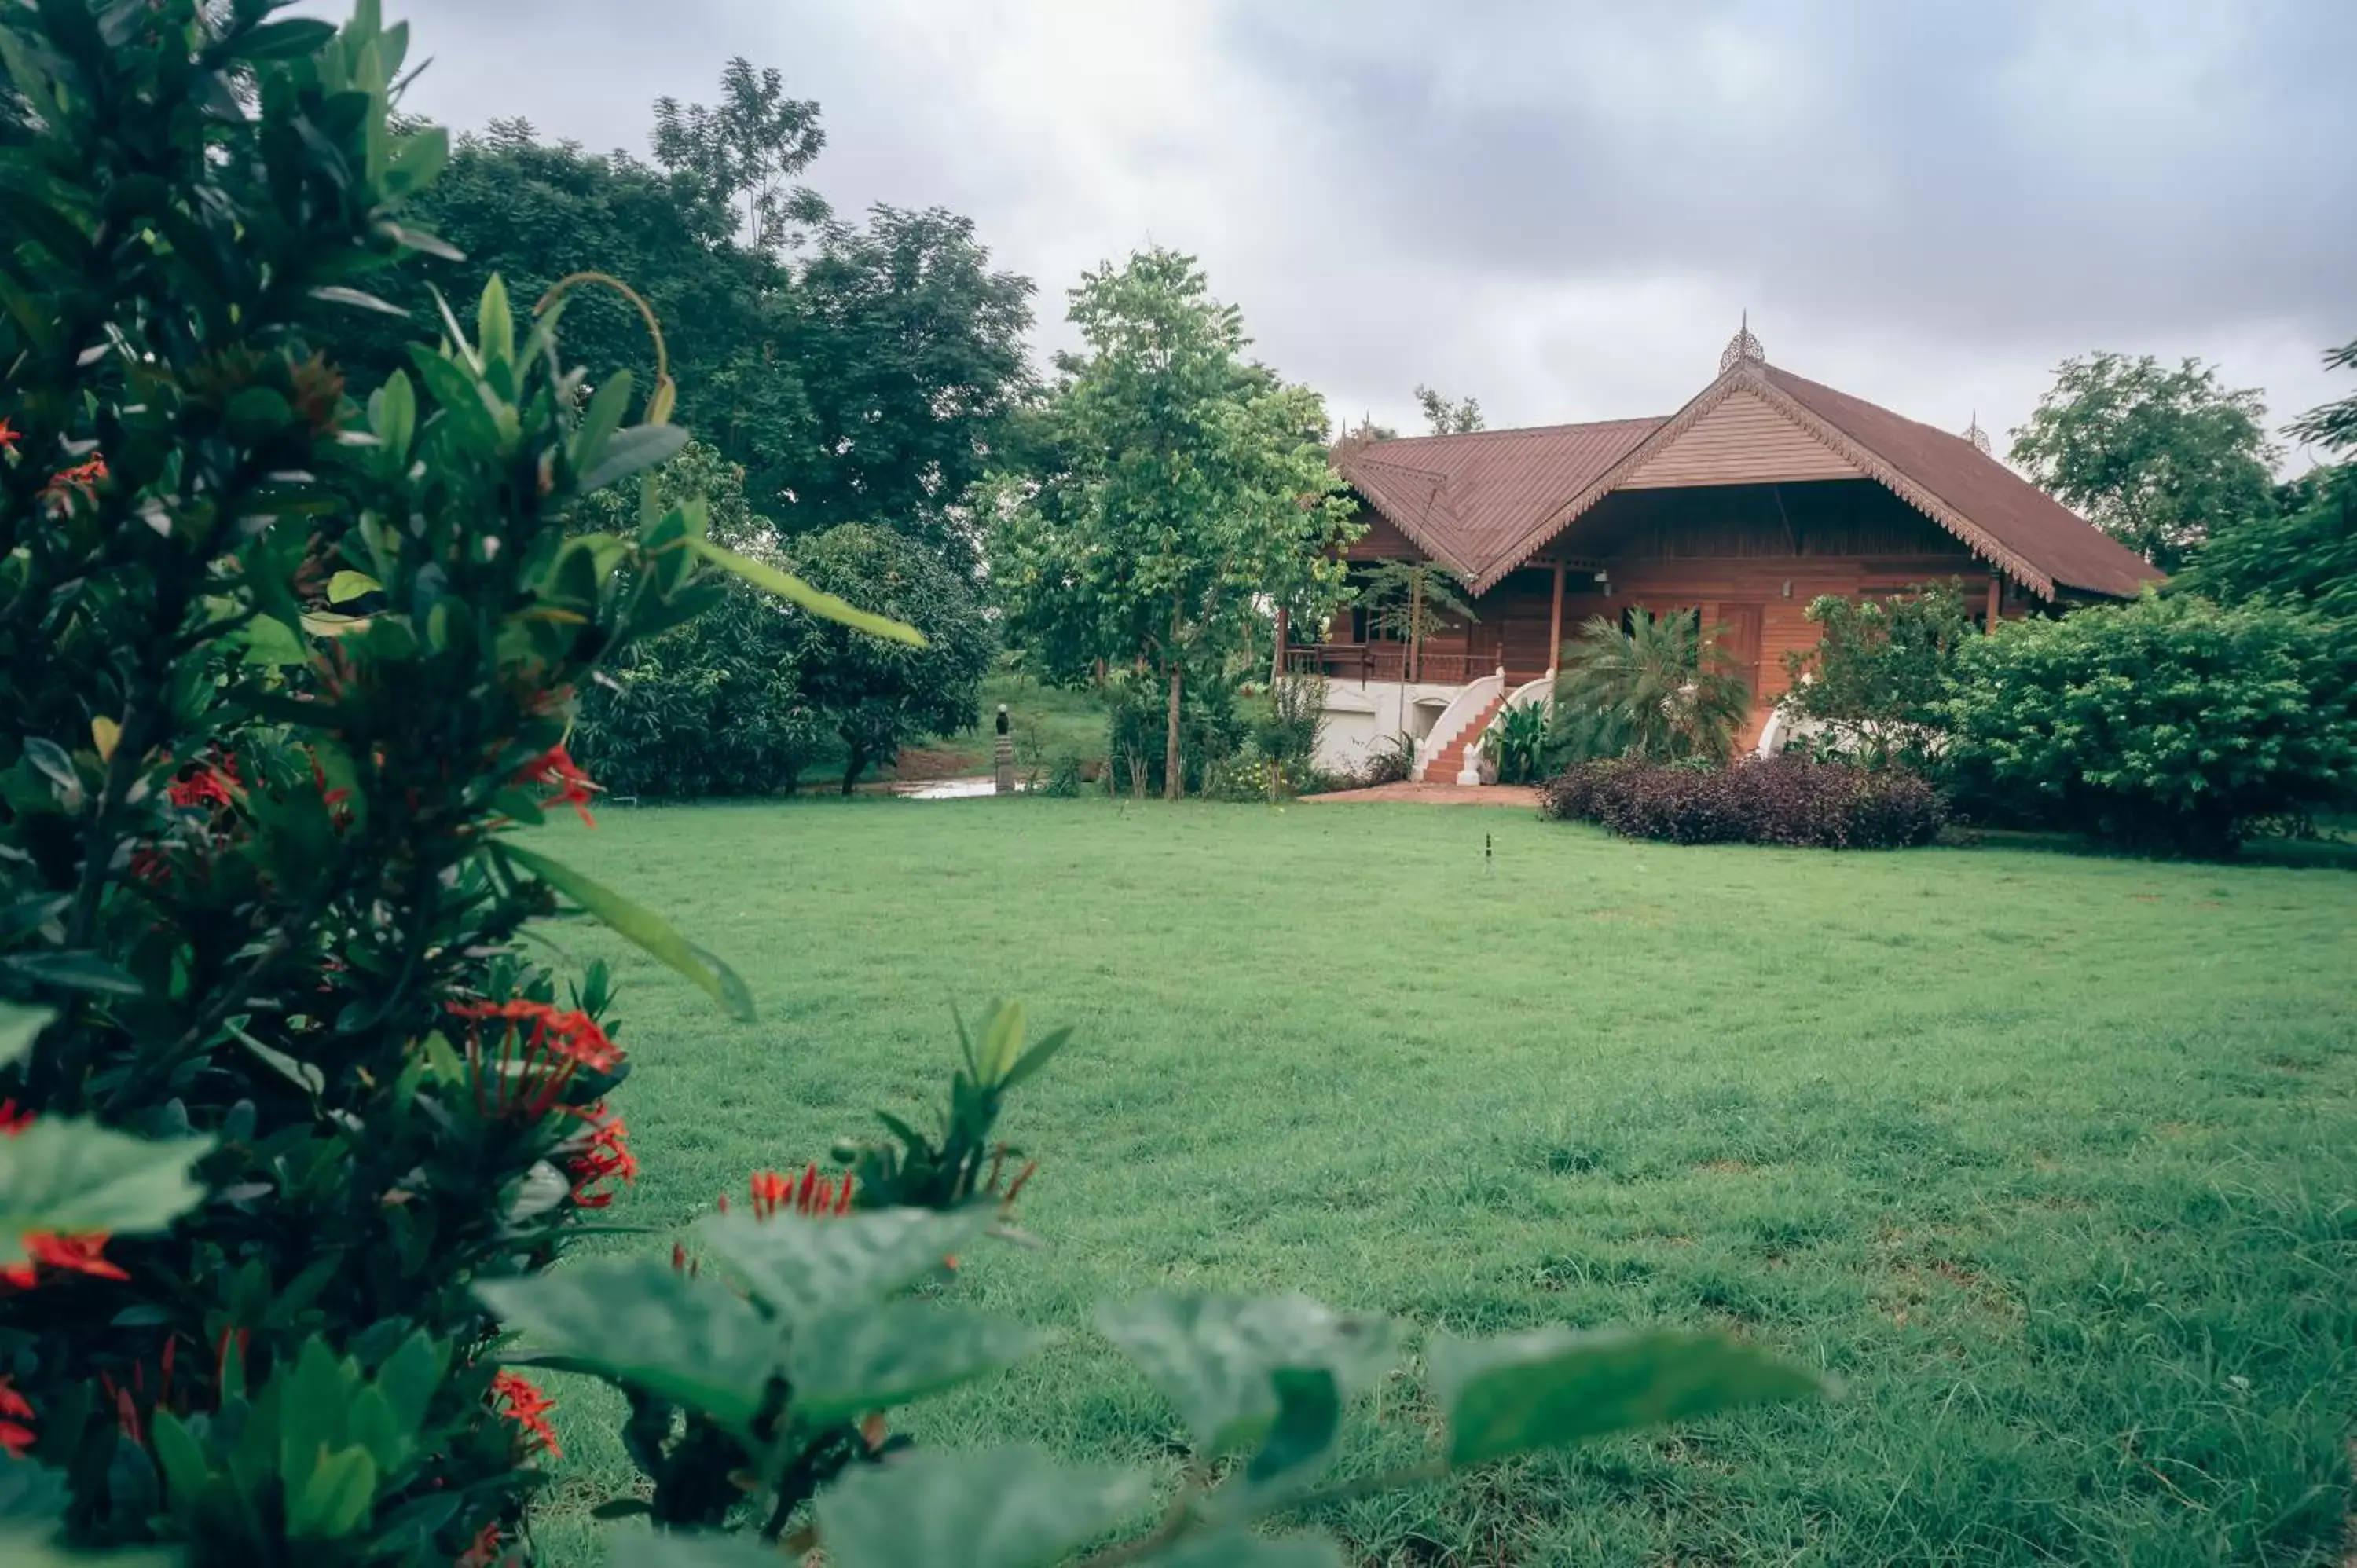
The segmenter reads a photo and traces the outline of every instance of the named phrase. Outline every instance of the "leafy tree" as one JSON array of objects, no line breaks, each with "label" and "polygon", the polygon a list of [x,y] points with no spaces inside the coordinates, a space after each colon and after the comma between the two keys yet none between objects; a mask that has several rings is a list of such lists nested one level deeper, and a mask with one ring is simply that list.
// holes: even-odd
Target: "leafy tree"
[{"label": "leafy tree", "polygon": [[[1212,298],[1194,258],[1157,248],[1085,274],[1073,294],[1071,316],[1089,351],[1060,361],[1065,377],[1053,400],[1060,470],[1004,499],[993,566],[1018,639],[1046,646],[1060,674],[1083,660],[1151,666],[1166,687],[1166,757],[1182,758],[1181,699],[1189,665],[1215,664],[1282,605],[1306,623],[1323,618],[1347,593],[1338,549],[1356,530],[1324,449],[1327,419],[1318,396],[1246,360],[1240,313]],[[1165,767],[1165,795],[1180,794],[1184,768]]]},{"label": "leafy tree", "polygon": [[1690,613],[1652,614],[1641,608],[1631,613],[1627,628],[1603,616],[1590,617],[1567,651],[1555,687],[1550,748],[1556,763],[1620,756],[1652,762],[1726,761],[1750,708],[1749,690],[1724,650]]},{"label": "leafy tree", "polygon": [[813,162],[825,144],[817,102],[787,97],[781,73],[774,68],[757,70],[746,58],[733,57],[722,72],[720,104],[683,106],[668,95],[656,101],[652,151],[658,166],[693,179],[702,191],[728,204],[742,197],[746,202],[745,230],[754,249],[770,253],[787,246],[795,233],[826,220],[831,211],[822,198],[806,187],[785,188],[784,182]]},{"label": "leafy tree", "polygon": [[[771,253],[737,242],[740,216],[726,188],[684,165],[666,172],[620,152],[589,156],[574,143],[544,144],[524,121],[498,121],[480,136],[461,137],[444,177],[420,200],[417,216],[461,255],[414,259],[379,291],[411,312],[408,319],[379,318],[351,349],[354,374],[381,376],[400,366],[417,324],[437,318],[429,284],[453,297],[471,297],[496,271],[520,299],[534,299],[562,277],[590,268],[627,280],[661,320],[679,401],[673,413],[745,472],[750,504],[789,534],[819,532],[846,521],[879,521],[927,541],[968,572],[978,555],[963,508],[967,490],[1002,445],[1000,430],[1034,385],[1023,342],[1030,323],[1028,280],[994,269],[969,220],[943,211],[877,208],[866,223],[823,222],[806,254]],[[568,325],[587,362],[628,368],[642,389],[653,387],[658,369],[645,319],[622,296],[597,292],[576,298]]]},{"label": "leafy tree", "polygon": [[[801,686],[797,660],[803,637],[793,610],[748,583],[735,581],[705,616],[630,648],[582,694],[571,747],[577,759],[608,790],[620,795],[692,798],[791,791],[823,740],[826,726]],[[692,443],[654,473],[656,500],[662,507],[705,506],[708,537],[747,556],[781,569],[787,564],[773,526],[751,511],[743,493],[742,471],[703,443]],[[608,532],[628,528],[636,510],[618,490],[587,497],[580,510],[581,525]]]},{"label": "leafy tree", "polygon": [[1426,561],[1383,561],[1360,570],[1359,590],[1370,638],[1378,636],[1408,644],[1410,650],[1405,674],[1410,681],[1418,678],[1422,646],[1454,624],[1470,623],[1479,619],[1469,602],[1457,590],[1462,581],[1448,569]]},{"label": "leafy tree", "polygon": [[1469,397],[1453,403],[1436,389],[1420,384],[1414,391],[1434,435],[1462,435],[1480,431],[1487,427],[1477,399]]},{"label": "leafy tree", "polygon": [[2157,566],[2171,572],[2205,534],[2267,510],[2272,448],[2266,436],[2264,406],[2257,390],[2223,388],[2215,370],[2190,357],[2172,371],[2153,358],[2102,352],[2065,360],[2029,423],[2014,431],[2011,456],[2037,482]]},{"label": "leafy tree", "polygon": [[1994,637],[1968,639],[1959,651],[1954,697],[1947,703],[1948,761],[1966,792],[2051,823],[2135,847],[2208,854],[2229,852],[2262,820],[2339,808],[2357,800],[2357,653],[2343,628],[2307,612],[2263,605],[2222,607],[2199,597],[2147,595],[2130,605],[2088,607],[2060,619],[2005,623]]},{"label": "leafy tree", "polygon": [[1822,628],[1816,646],[1783,656],[1792,682],[1783,708],[1796,718],[1817,721],[1834,734],[1836,750],[1871,764],[1923,762],[1929,738],[1940,721],[1957,650],[1975,631],[1961,584],[1925,584],[1901,597],[1853,599],[1840,595],[1821,596],[1807,606],[1806,616]]},{"label": "leafy tree", "polygon": [[[2357,618],[2357,460],[2319,468],[2276,489],[2275,508],[2215,530],[2172,584],[2175,589],[2206,595],[2226,602],[2267,599],[2307,605],[2335,618]],[[2314,409],[2289,426],[2287,433],[2343,454],[2357,450],[2357,395]],[[2329,366],[2357,369],[2357,341],[2325,354]]]},{"label": "leafy tree", "polygon": [[800,688],[812,706],[834,726],[847,751],[841,791],[848,795],[870,760],[889,758],[903,743],[970,727],[979,720],[981,683],[994,650],[994,639],[972,586],[929,552],[891,529],[848,523],[794,542],[791,558],[798,573],[818,589],[916,628],[925,638],[922,647],[891,641],[819,618],[799,614],[795,662]]}]

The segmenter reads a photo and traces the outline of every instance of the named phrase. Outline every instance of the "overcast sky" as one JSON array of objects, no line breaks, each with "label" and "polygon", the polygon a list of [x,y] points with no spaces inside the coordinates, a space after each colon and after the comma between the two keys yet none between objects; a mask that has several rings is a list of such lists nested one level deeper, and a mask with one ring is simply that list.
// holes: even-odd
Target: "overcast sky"
[{"label": "overcast sky", "polygon": [[2319,351],[2357,335],[2357,0],[1829,0],[1566,3],[1176,0],[385,0],[432,61],[405,105],[459,129],[521,113],[550,134],[644,154],[652,99],[708,100],[730,55],[783,70],[791,91],[821,102],[829,145],[809,178],[839,209],[939,204],[973,217],[999,263],[1034,279],[1042,347],[1069,344],[1063,295],[1083,268],[1153,242],[1200,254],[1217,294],[1241,306],[1261,358],[1325,393],[1334,413],[1414,428],[1416,382],[1479,397],[1493,426],[1670,413],[1708,380],[1744,309],[1771,360],[1927,422],[1959,429],[1975,413],[2003,446],[2066,355],[2101,348],[2214,360],[2233,384],[2262,387],[2276,424],[2357,383],[2320,369]]}]

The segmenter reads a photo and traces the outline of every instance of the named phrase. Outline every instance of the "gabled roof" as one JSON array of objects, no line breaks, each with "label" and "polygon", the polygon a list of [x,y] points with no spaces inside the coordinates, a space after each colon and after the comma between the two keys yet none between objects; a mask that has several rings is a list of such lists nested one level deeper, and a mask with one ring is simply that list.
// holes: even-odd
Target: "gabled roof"
[{"label": "gabled roof", "polygon": [[1750,392],[1859,472],[1884,485],[2026,587],[2049,599],[2068,589],[2126,597],[2162,574],[1967,441],[1748,357],[1739,357],[1683,409],[1669,417],[1391,440],[1338,449],[1336,467],[1370,507],[1480,593],[1490,588],[1734,394]]}]

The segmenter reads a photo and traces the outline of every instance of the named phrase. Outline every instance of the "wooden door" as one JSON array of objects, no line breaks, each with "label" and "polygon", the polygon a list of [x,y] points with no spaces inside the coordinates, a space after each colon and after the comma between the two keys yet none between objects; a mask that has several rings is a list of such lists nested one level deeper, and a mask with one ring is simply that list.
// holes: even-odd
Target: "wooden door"
[{"label": "wooden door", "polygon": [[1760,690],[1760,676],[1764,606],[1757,603],[1742,604],[1721,604],[1717,607],[1718,643],[1756,699]]}]

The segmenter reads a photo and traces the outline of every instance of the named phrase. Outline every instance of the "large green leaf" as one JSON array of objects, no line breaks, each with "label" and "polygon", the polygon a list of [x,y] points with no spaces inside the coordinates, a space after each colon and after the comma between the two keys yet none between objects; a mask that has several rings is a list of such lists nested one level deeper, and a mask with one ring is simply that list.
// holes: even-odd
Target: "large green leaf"
[{"label": "large green leaf", "polygon": [[921,1451],[882,1466],[855,1467],[817,1501],[817,1522],[831,1568],[909,1568],[918,1564],[957,1564],[961,1568],[1044,1568],[1137,1512],[1151,1498],[1151,1487],[1143,1477],[1107,1466],[1065,1466],[1028,1445],[964,1453]]},{"label": "large green leaf", "polygon": [[1550,1327],[1484,1341],[1437,1335],[1426,1350],[1435,1397],[1448,1417],[1449,1462],[1466,1466],[1531,1450],[1562,1446],[1633,1428],[1699,1417],[1749,1405],[1809,1397],[1827,1391],[1824,1381],[1801,1369],[1723,1337],[1670,1330],[1580,1332]]},{"label": "large green leaf", "polygon": [[1032,1351],[1042,1340],[1039,1332],[1011,1321],[917,1301],[900,1300],[832,1314],[808,1323],[794,1334],[785,1360],[796,1414],[810,1424],[822,1424],[922,1399],[996,1370]]},{"label": "large green leaf", "polygon": [[687,444],[688,433],[683,427],[664,424],[649,424],[622,428],[603,443],[601,450],[587,470],[580,475],[576,483],[583,492],[593,491],[668,459]]},{"label": "large green leaf", "polygon": [[210,1137],[154,1142],[82,1122],[44,1117],[14,1136],[0,1137],[0,1264],[25,1257],[23,1238],[27,1232],[135,1234],[161,1230],[203,1198],[205,1189],[189,1176],[192,1165],[213,1147]]},{"label": "large green leaf", "polygon": [[1100,1330],[1120,1347],[1179,1412],[1203,1454],[1219,1454],[1254,1442],[1272,1427],[1280,1411],[1273,1375],[1282,1368],[1329,1370],[1343,1398],[1370,1386],[1393,1366],[1396,1330],[1387,1318],[1340,1314],[1301,1294],[1255,1298],[1157,1294],[1124,1304],[1104,1304],[1097,1313]]},{"label": "large green leaf", "polygon": [[990,1210],[978,1208],[945,1214],[913,1208],[897,1208],[821,1219],[782,1212],[764,1220],[740,1211],[714,1217],[697,1227],[711,1251],[740,1275],[754,1294],[791,1326],[798,1326],[832,1312],[877,1303],[928,1275],[990,1224]]},{"label": "large green leaf", "polygon": [[474,1293],[508,1327],[522,1332],[534,1359],[627,1382],[712,1416],[722,1424],[741,1429],[756,1413],[777,1359],[778,1332],[752,1305],[719,1282],[682,1274],[656,1259],[598,1261],[526,1278],[479,1282]]},{"label": "large green leaf", "polygon": [[927,646],[927,639],[919,629],[888,618],[860,610],[835,596],[819,590],[799,577],[763,562],[738,553],[701,537],[691,542],[699,553],[749,583],[796,604],[820,617],[884,639],[920,648]]},{"label": "large green leaf", "polygon": [[38,1035],[56,1015],[54,1009],[0,1001],[0,1066],[5,1066],[28,1054]]},{"label": "large green leaf", "polygon": [[1344,1558],[1337,1544],[1324,1537],[1303,1533],[1265,1538],[1237,1530],[1191,1535],[1168,1548],[1139,1560],[1141,1568],[1342,1568]]},{"label": "large green leaf", "polygon": [[689,979],[716,999],[739,1021],[750,1021],[756,1016],[751,993],[729,965],[686,940],[652,911],[555,860],[502,839],[496,842],[495,852],[576,903],[615,932]]}]

